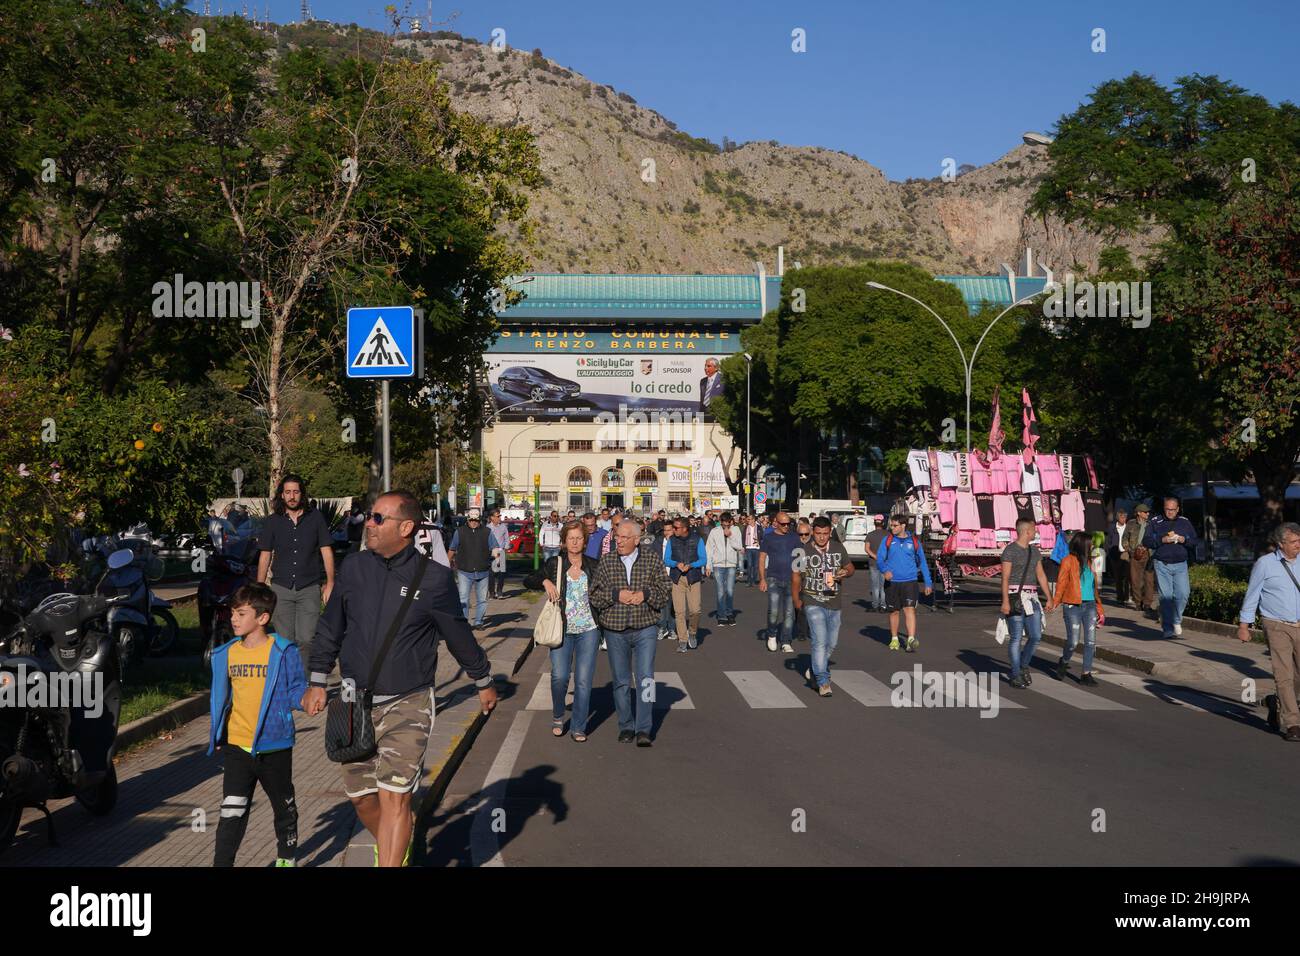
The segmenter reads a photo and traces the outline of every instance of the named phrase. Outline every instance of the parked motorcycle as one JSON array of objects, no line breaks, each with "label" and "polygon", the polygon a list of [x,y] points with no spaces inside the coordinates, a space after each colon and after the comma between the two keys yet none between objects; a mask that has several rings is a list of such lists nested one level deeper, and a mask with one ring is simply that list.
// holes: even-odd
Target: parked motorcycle
[{"label": "parked motorcycle", "polygon": [[109,615],[110,630],[121,651],[124,668],[139,663],[148,655],[159,656],[167,653],[175,644],[180,629],[170,610],[171,603],[155,594],[148,583],[161,577],[163,564],[153,553],[152,541],[146,530],[141,534],[129,533],[121,537],[105,536],[93,540],[92,547],[108,556],[119,550],[128,550],[133,560],[121,568],[111,571],[100,586],[108,593],[126,592],[129,596],[114,606]]},{"label": "parked motorcycle", "polygon": [[[9,706],[0,707],[0,853],[11,844],[25,808],[36,807],[46,815],[50,845],[56,845],[53,820],[46,805],[48,800],[74,797],[93,815],[105,815],[113,809],[117,798],[117,778],[113,764],[120,712],[122,675],[120,654],[106,618],[119,603],[129,600],[128,588],[107,594],[78,595],[58,592],[45,598],[0,639],[0,691]],[[108,570],[95,590],[100,592],[111,575],[129,566],[134,552],[123,548],[108,557]],[[35,682],[44,682],[46,691],[36,698]]]},{"label": "parked motorcycle", "polygon": [[204,668],[210,668],[211,658],[214,649],[234,639],[231,617],[230,599],[237,590],[253,580],[254,576],[250,562],[255,544],[254,536],[221,519],[215,519],[210,523],[209,534],[214,549],[208,560],[208,573],[200,582],[198,590],[199,625],[203,649]]}]

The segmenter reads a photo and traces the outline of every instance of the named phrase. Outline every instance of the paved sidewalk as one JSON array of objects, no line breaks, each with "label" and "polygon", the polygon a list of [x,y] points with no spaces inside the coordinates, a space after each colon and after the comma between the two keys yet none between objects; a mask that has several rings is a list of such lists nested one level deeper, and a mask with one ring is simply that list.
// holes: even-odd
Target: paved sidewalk
[{"label": "paved sidewalk", "polygon": [[[1244,644],[1235,638],[1196,630],[1186,621],[1181,637],[1170,639],[1163,638],[1159,619],[1132,608],[1116,605],[1114,590],[1108,586],[1102,590],[1106,624],[1097,631],[1097,659],[1136,669],[1162,682],[1207,691],[1241,701],[1245,679],[1254,679],[1256,701],[1275,690],[1268,647],[1258,643]],[[1065,631],[1062,614],[1059,610],[1047,616],[1043,643],[1063,648]],[[963,579],[962,588],[971,594],[996,593],[996,583]],[[1036,655],[1042,659],[1048,653],[1044,647]],[[1082,651],[1076,647],[1075,655],[1076,667]]]},{"label": "paved sidewalk", "polygon": [[[0,857],[0,865],[13,866],[211,866],[221,795],[221,757],[206,757],[210,721],[205,714],[118,762],[119,796],[116,808],[106,818],[93,818],[71,799],[50,803],[60,847],[48,846],[44,818],[39,811],[27,810],[12,847]],[[372,866],[373,852],[362,841],[348,852],[359,824],[342,788],[338,765],[327,760],[320,737],[326,715],[295,714],[298,732],[294,756],[294,778],[299,815],[299,866],[342,865],[345,860]],[[473,687],[444,645],[439,650],[435,728],[427,753],[424,790],[450,776],[449,761],[461,757],[482,719]],[[487,619],[490,626],[476,636],[491,660],[499,691],[527,652],[537,605],[524,599],[518,582],[510,582],[505,600],[491,602]],[[238,866],[268,866],[274,862],[276,850],[272,819],[265,797],[259,790],[254,797],[248,828],[239,853]]]}]

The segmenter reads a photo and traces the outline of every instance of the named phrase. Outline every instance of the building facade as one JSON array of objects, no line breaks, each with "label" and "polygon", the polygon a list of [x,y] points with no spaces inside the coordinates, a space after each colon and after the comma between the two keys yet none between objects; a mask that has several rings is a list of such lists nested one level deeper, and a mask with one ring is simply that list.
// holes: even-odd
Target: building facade
[{"label": "building facade", "polygon": [[[538,477],[543,512],[621,507],[644,513],[662,508],[681,512],[739,505],[724,479],[743,467],[743,451],[715,420],[708,407],[723,388],[718,363],[741,350],[740,332],[780,304],[782,277],[758,271],[748,275],[637,275],[531,274],[513,278],[507,285],[525,297],[497,314],[503,330],[485,356],[493,419],[483,434],[483,453],[496,468],[505,504],[532,504],[534,476]],[[1043,286],[1044,277],[1019,277],[1009,267],[1003,276],[937,276],[957,286],[973,309],[982,301],[1007,304]]]}]

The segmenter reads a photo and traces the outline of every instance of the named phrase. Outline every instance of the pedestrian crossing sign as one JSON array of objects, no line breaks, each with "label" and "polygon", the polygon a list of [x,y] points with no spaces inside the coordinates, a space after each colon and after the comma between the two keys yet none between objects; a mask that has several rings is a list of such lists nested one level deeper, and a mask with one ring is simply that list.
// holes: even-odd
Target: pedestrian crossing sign
[{"label": "pedestrian crossing sign", "polygon": [[347,315],[347,336],[346,375],[351,378],[402,378],[416,375],[418,347],[414,307],[369,307],[349,308]]}]

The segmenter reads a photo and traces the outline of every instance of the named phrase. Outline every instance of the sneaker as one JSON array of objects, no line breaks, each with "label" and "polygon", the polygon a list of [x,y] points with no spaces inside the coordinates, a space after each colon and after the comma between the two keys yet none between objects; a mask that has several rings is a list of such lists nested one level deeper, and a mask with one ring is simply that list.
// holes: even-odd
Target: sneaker
[{"label": "sneaker", "polygon": [[694,634],[690,634],[688,641],[688,645],[689,649],[697,649],[698,645],[697,636]]},{"label": "sneaker", "polygon": [[1019,689],[1025,689],[1028,685],[1023,676],[1015,676],[1009,679],[1009,686]]},{"label": "sneaker", "polygon": [[688,653],[690,648],[687,642],[679,641],[676,649],[678,653]]},{"label": "sneaker", "polygon": [[600,646],[601,651],[607,650],[607,641],[603,637]]},{"label": "sneaker", "polygon": [[901,646],[898,638],[895,635],[891,640],[889,644],[889,649],[895,651],[899,650]]},{"label": "sneaker", "polygon": [[905,651],[911,653],[915,652],[919,646],[919,641],[913,636],[908,636]]},{"label": "sneaker", "polygon": [[811,670],[810,668],[805,670],[804,674],[806,681],[812,682],[813,679]]},{"label": "sneaker", "polygon": [[1069,667],[1068,662],[1064,661],[1060,661],[1056,666],[1053,673],[1054,678],[1059,681],[1062,681],[1068,673]]},{"label": "sneaker", "polygon": [[1300,742],[1300,726],[1294,726],[1288,728],[1286,732],[1283,736],[1283,739],[1289,742]]},{"label": "sneaker", "polygon": [[1182,632],[1181,624],[1174,624],[1174,632],[1175,636],[1181,636]]},{"label": "sneaker", "polygon": [[1170,639],[1174,637],[1174,632],[1170,631],[1164,631],[1162,634],[1163,638]]},{"label": "sneaker", "polygon": [[775,636],[769,636],[767,640],[767,649],[771,652],[777,652],[777,642]]},{"label": "sneaker", "polygon": [[781,651],[788,654],[794,653],[794,647],[789,643],[785,643],[781,645]]},{"label": "sneaker", "polygon": [[276,868],[287,867],[291,868],[296,867],[296,863],[293,859],[277,858],[275,864],[274,864]]},{"label": "sneaker", "polygon": [[652,741],[650,735],[647,733],[642,732],[636,734],[636,746],[640,748],[648,748],[652,746]]},{"label": "sneaker", "polygon": [[1032,685],[1032,674],[1027,667],[1022,673],[1022,677],[1026,686]]},{"label": "sneaker", "polygon": [[1085,686],[1094,687],[1099,686],[1099,683],[1091,673],[1085,673],[1080,679],[1079,683]]},{"label": "sneaker", "polygon": [[662,629],[658,632],[657,640],[662,641],[668,639],[670,635],[669,631]]},{"label": "sneaker", "polygon": [[830,684],[828,683],[819,687],[818,692],[819,696],[824,697],[832,697],[832,690]]},{"label": "sneaker", "polygon": [[635,732],[631,730],[623,730],[618,733],[617,741],[620,743],[632,742],[635,738]]}]

